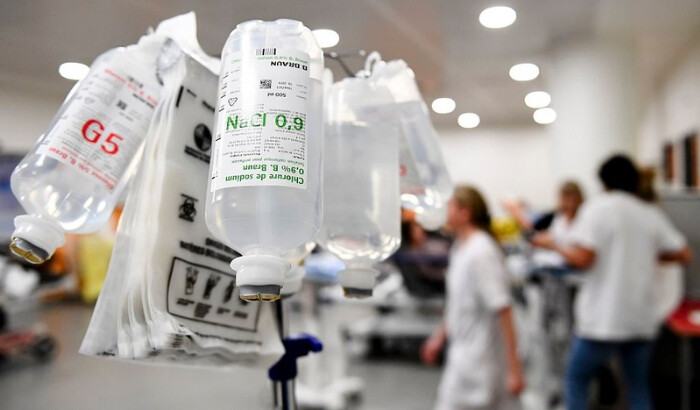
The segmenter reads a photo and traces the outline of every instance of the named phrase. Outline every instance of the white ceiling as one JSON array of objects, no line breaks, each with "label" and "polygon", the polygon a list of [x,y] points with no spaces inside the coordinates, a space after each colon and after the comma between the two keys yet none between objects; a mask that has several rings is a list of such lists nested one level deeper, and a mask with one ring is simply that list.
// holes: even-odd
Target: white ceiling
[{"label": "white ceiling", "polygon": [[[509,5],[517,11],[518,19],[513,26],[499,30],[486,29],[477,22],[481,9],[495,4],[493,0],[329,0],[323,1],[301,0],[289,1],[267,0],[246,1],[216,0],[197,1],[175,0],[2,0],[0,4],[0,79],[18,78],[38,84],[48,93],[63,94],[72,84],[58,76],[57,66],[64,61],[90,62],[105,49],[135,42],[149,27],[168,17],[191,10],[197,11],[200,43],[211,54],[219,53],[229,33],[239,22],[255,18],[269,20],[285,17],[302,20],[311,28],[332,28],[340,34],[340,42],[332,51],[379,50],[386,59],[403,58],[413,67],[427,101],[439,96],[448,96],[457,100],[457,111],[447,115],[433,115],[439,128],[455,127],[459,112],[472,111],[481,115],[483,126],[519,126],[533,124],[530,111],[522,101],[528,91],[546,89],[551,70],[550,58],[556,47],[573,38],[590,37],[625,37],[632,41],[639,53],[642,87],[648,91],[654,84],[694,42],[700,42],[700,0],[504,0],[497,3]],[[512,64],[526,61],[538,63],[543,71],[539,79],[528,83],[517,83],[509,79],[508,70]],[[346,60],[353,70],[359,70],[364,61],[360,57]],[[339,78],[343,74],[335,62],[326,61]]]}]

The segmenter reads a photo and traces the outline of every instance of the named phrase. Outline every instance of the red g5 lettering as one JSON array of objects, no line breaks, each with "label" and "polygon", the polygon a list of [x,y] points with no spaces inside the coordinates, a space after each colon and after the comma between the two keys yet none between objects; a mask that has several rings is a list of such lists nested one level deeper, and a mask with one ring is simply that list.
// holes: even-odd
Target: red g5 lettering
[{"label": "red g5 lettering", "polygon": [[[105,129],[104,125],[98,119],[90,119],[82,126],[82,135],[85,140],[93,144],[98,142],[102,136]],[[106,153],[110,155],[115,155],[119,150],[118,141],[123,141],[122,137],[115,133],[110,133],[100,147]]]},{"label": "red g5 lettering", "polygon": [[[114,140],[118,141],[122,141],[123,139],[122,137],[114,133],[110,133],[105,141],[101,146],[102,150],[108,154],[110,155],[114,155],[118,152],[119,148],[118,144]],[[109,149],[108,149],[104,146],[109,143],[110,147]]]},{"label": "red g5 lettering", "polygon": [[[104,131],[104,127],[101,122],[95,119],[91,119],[86,121],[82,128],[82,134],[85,140],[91,143],[96,143],[99,139]],[[92,131],[92,135],[88,135],[88,131]]]}]

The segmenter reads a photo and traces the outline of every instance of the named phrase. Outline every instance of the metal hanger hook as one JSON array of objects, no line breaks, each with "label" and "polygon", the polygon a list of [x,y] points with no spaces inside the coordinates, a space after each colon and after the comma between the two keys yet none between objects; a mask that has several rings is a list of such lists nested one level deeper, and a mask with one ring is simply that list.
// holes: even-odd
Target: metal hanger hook
[{"label": "metal hanger hook", "polygon": [[382,58],[379,52],[376,51],[372,51],[368,56],[365,62],[364,70],[365,74],[368,78],[370,76],[376,64],[382,61]]}]

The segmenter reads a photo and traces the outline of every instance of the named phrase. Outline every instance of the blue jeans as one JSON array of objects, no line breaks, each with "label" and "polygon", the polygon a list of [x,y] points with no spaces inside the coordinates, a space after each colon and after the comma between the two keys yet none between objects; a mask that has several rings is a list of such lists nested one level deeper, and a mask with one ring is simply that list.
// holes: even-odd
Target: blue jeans
[{"label": "blue jeans", "polygon": [[649,379],[649,371],[653,345],[651,341],[642,340],[619,342],[605,342],[573,337],[566,377],[566,406],[568,410],[584,410],[588,408],[588,389],[599,368],[612,357],[619,359],[622,369],[626,388],[627,408],[634,410],[652,410],[652,402],[648,383]]}]

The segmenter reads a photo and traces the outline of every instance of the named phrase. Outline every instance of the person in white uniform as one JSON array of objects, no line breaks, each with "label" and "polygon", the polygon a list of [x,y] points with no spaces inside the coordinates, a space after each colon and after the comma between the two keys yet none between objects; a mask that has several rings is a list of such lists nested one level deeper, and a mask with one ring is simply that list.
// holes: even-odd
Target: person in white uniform
[{"label": "person in white uniform", "polygon": [[537,246],[541,243],[548,243],[550,238],[559,243],[563,243],[578,211],[584,200],[584,194],[578,183],[570,180],[564,182],[560,187],[558,193],[558,202],[556,211],[539,215],[535,218],[529,215],[522,202],[511,200],[503,200],[501,204],[510,214],[515,220],[526,238],[530,238],[533,245]]},{"label": "person in white uniform", "polygon": [[577,216],[568,239],[570,245],[562,246],[552,242],[548,245],[562,254],[569,264],[584,271],[584,278],[575,305],[575,335],[571,349],[566,378],[566,402],[568,410],[582,410],[588,408],[588,389],[599,367],[612,357],[619,359],[624,376],[628,409],[647,410],[652,408],[648,382],[652,345],[658,325],[653,298],[654,277],[659,261],[674,261],[687,262],[690,258],[690,252],[683,237],[661,213],[635,196],[639,179],[638,171],[630,159],[624,156],[613,156],[600,167],[599,176],[606,190],[601,196],[587,202]]},{"label": "person in white uniform", "polygon": [[539,246],[543,243],[548,243],[550,238],[556,243],[560,245],[566,244],[567,239],[577,213],[584,201],[584,196],[581,189],[577,183],[572,181],[568,181],[561,185],[559,193],[559,202],[557,211],[548,230],[543,232],[536,233],[531,239],[532,245]]},{"label": "person in white uniform", "polygon": [[471,187],[459,186],[448,204],[448,226],[457,238],[450,255],[450,263],[447,273],[447,301],[444,320],[440,327],[425,343],[422,350],[422,360],[429,364],[435,364],[440,353],[449,338],[447,359],[438,394],[437,410],[519,409],[517,396],[524,388],[521,364],[518,358],[509,287],[502,250],[490,234],[490,218],[486,204],[479,192]]}]

